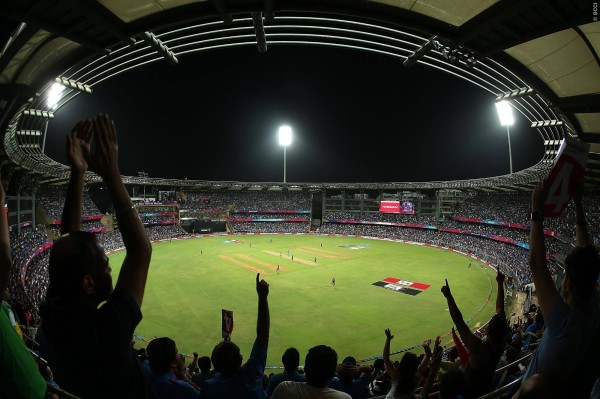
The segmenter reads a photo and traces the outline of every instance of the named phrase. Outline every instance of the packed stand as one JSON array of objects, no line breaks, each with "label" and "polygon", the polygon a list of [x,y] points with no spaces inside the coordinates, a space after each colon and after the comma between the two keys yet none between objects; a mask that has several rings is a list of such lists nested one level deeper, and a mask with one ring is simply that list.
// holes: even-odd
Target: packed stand
[{"label": "packed stand", "polygon": [[[57,189],[44,188],[37,191],[36,201],[37,205],[42,207],[46,213],[51,219],[58,220],[61,218],[62,209],[65,199],[65,190]],[[86,193],[83,198],[82,203],[82,215],[84,217],[101,215],[101,212]]]},{"label": "packed stand", "polygon": [[230,225],[235,233],[305,233],[309,231],[309,223],[293,222],[239,222],[237,223],[231,223]]},{"label": "packed stand", "polygon": [[[154,338],[144,351],[134,352],[130,338],[142,318],[141,309],[152,252],[151,243],[121,180],[117,162],[117,142],[115,126],[105,114],[78,123],[67,139],[68,159],[71,170],[61,221],[61,236],[51,248],[48,263],[49,285],[41,308],[42,324],[37,336],[41,356],[49,363],[36,364],[17,331],[6,291],[12,270],[11,248],[6,218],[0,219],[0,290],[3,300],[0,316],[0,376],[0,398],[45,398],[50,384],[54,384],[82,398],[150,399],[183,398],[362,399],[378,395],[387,398],[426,398],[437,388],[441,398],[478,398],[510,381],[521,381],[515,398],[538,397],[588,398],[599,375],[600,325],[597,285],[600,268],[600,258],[589,237],[580,186],[575,195],[576,247],[565,260],[565,276],[560,294],[550,277],[544,240],[542,209],[546,191],[543,184],[538,185],[532,196],[528,267],[538,291],[539,306],[525,328],[518,325],[509,330],[504,307],[505,276],[498,269],[495,307],[496,313],[479,333],[473,333],[467,326],[451,289],[453,282],[446,280],[440,289],[447,302],[449,317],[455,326],[451,331],[455,347],[445,355],[438,336],[431,349],[431,339],[423,342],[424,355],[407,352],[396,363],[391,360],[392,331],[386,328],[381,360],[372,365],[360,364],[350,355],[341,360],[335,349],[325,345],[314,345],[305,356],[303,374],[298,369],[300,354],[291,348],[282,359],[285,371],[268,379],[265,374],[270,332],[269,284],[257,274],[254,282],[257,298],[256,335],[252,349],[245,362],[239,347],[231,340],[232,322],[224,311],[223,340],[215,345],[209,358],[195,354],[192,363],[186,368],[175,341],[168,337]],[[106,254],[98,244],[98,235],[81,230],[81,204],[83,193],[83,178],[88,167],[102,178],[109,190],[127,255],[124,259],[114,287]],[[500,243],[471,236],[428,230],[369,225],[358,226],[328,223],[323,228],[356,234],[355,228],[370,235],[400,238],[457,248],[481,248],[484,253],[496,253],[499,258],[515,246],[497,247]],[[537,346],[524,370],[510,363],[535,347],[536,340]],[[0,202],[5,200],[4,188],[0,187]],[[497,371],[498,365],[506,365],[507,372]],[[94,136],[95,152],[89,152]]]},{"label": "packed stand", "polygon": [[329,220],[333,219],[342,220],[355,220],[369,222],[379,222],[398,223],[411,224],[434,225],[438,224],[435,217],[404,214],[399,214],[375,212],[354,212],[328,211],[323,214],[323,220]]},{"label": "packed stand", "polygon": [[170,239],[185,236],[189,234],[183,230],[179,224],[171,224],[169,225],[156,226],[150,227],[146,227],[145,229],[148,236],[151,241]]},{"label": "packed stand", "polygon": [[512,283],[519,287],[530,282],[531,278],[527,265],[528,252],[523,248],[501,242],[468,235],[449,233],[436,230],[373,225],[362,225],[325,223],[318,232],[325,234],[337,234],[356,235],[387,238],[431,244],[443,247],[447,247],[475,255],[490,262],[507,268],[507,274],[513,278]]},{"label": "packed stand", "polygon": [[[480,193],[464,202],[456,211],[454,216],[458,217],[516,223],[526,226],[530,225],[529,217],[530,207],[529,201],[530,193],[520,191],[508,193]],[[595,245],[599,245],[600,241],[600,191],[591,189],[586,195],[585,212],[589,217],[590,235]],[[545,228],[556,232],[563,239],[574,240],[576,216],[574,206],[570,203],[561,218],[547,219]]]}]

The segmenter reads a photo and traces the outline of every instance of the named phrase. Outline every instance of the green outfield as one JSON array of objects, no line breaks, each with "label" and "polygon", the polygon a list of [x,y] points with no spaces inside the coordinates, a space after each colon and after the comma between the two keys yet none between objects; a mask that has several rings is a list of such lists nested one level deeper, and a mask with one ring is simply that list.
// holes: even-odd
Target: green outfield
[{"label": "green outfield", "polygon": [[[439,290],[446,278],[465,319],[469,319],[486,304],[470,324],[472,328],[486,322],[493,313],[495,295],[494,272],[490,268],[464,256],[442,249],[362,238],[297,235],[240,235],[207,237],[154,244],[152,260],[142,311],[145,317],[135,332],[146,339],[163,336],[174,338],[181,352],[208,354],[221,338],[221,308],[233,310],[235,325],[232,337],[247,358],[256,332],[257,295],[255,289],[255,278],[257,271],[270,285],[271,328],[268,365],[277,366],[284,350],[291,346],[298,348],[303,358],[308,348],[318,344],[331,345],[341,357],[350,356],[362,359],[381,354],[385,336],[384,329],[389,327],[395,335],[392,345],[393,351],[417,344],[424,339],[448,332],[452,326],[445,299]],[[381,287],[386,277],[424,284],[399,292]],[[115,280],[124,254],[120,252],[110,256]],[[336,281],[335,287],[330,284],[333,276]]]}]

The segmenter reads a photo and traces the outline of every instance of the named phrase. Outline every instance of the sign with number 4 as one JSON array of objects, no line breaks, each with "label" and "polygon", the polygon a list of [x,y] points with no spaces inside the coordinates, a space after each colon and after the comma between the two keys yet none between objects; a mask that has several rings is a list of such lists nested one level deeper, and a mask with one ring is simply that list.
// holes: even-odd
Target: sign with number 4
[{"label": "sign with number 4", "polygon": [[567,206],[572,197],[577,183],[583,180],[585,174],[585,170],[589,149],[589,144],[567,137],[561,143],[555,163],[546,180],[546,184],[549,188],[547,198],[543,210],[544,217],[557,217],[561,215]]}]

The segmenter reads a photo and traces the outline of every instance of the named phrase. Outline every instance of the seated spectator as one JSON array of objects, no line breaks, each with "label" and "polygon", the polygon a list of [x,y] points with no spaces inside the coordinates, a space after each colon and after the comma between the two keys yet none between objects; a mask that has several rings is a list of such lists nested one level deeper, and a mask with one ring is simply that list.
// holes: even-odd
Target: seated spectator
[{"label": "seated spectator", "polygon": [[418,379],[416,373],[419,366],[419,361],[416,355],[409,352],[405,354],[397,367],[392,363],[390,357],[390,344],[393,337],[389,328],[385,330],[386,340],[383,351],[383,357],[387,372],[390,376],[392,383],[392,387],[389,393],[387,394],[386,399],[401,398],[413,398],[413,392],[417,386]]},{"label": "seated spectator", "polygon": [[287,381],[280,383],[273,393],[272,399],[303,399],[307,398],[316,399],[351,399],[351,396],[343,392],[337,391],[326,386],[330,379],[334,376],[338,361],[337,353],[330,347],[323,345],[313,347],[309,350],[305,360],[305,366],[306,382],[295,382]]},{"label": "seated spectator", "polygon": [[151,371],[148,376],[150,382],[160,399],[192,399],[200,397],[200,391],[184,378],[181,372],[183,368],[183,363],[179,355],[175,342],[171,339],[167,337],[152,339],[147,348],[147,353]]},{"label": "seated spectator", "polygon": [[385,372],[385,361],[381,358],[375,359],[372,375],[372,382],[369,384],[370,396],[384,396],[390,391],[391,387],[391,380],[389,374]]},{"label": "seated spectator", "polygon": [[232,342],[226,340],[216,345],[212,352],[211,359],[217,373],[215,377],[206,381],[201,385],[203,398],[227,399],[264,398],[264,393],[262,383],[266,363],[270,325],[270,320],[268,302],[269,284],[264,280],[260,280],[260,274],[256,275],[256,289],[258,296],[257,336],[248,361],[242,367],[242,357],[239,347]]},{"label": "seated spectator", "polygon": [[359,399],[367,397],[369,394],[369,384],[371,381],[371,374],[372,370],[370,366],[359,367],[355,358],[353,357],[346,357],[338,367],[337,370],[337,376],[330,381],[328,385],[332,388],[349,394],[354,399]]},{"label": "seated spectator", "polygon": [[215,374],[213,370],[211,370],[212,364],[210,358],[207,356],[203,356],[198,358],[197,365],[199,369],[199,373],[194,374],[192,378],[192,382],[198,386],[201,386],[203,382],[207,380],[215,377]]},{"label": "seated spectator", "polygon": [[[12,325],[8,314],[8,310],[3,304],[0,308],[0,397],[4,398],[27,399],[41,399],[45,397],[46,391],[46,383],[38,371],[38,368],[32,356]],[[7,288],[12,267],[12,262],[7,219],[4,214],[0,216],[0,292],[4,292]],[[5,204],[6,196],[3,185],[0,183],[0,204]]]},{"label": "seated spectator", "polygon": [[534,322],[529,325],[521,335],[523,350],[529,349],[529,345],[537,341],[538,337],[536,334],[540,333],[544,326],[544,320],[542,312],[536,312]]},{"label": "seated spectator", "polygon": [[292,347],[287,349],[282,356],[282,362],[284,366],[284,372],[282,373],[276,374],[270,377],[266,391],[266,395],[269,399],[272,395],[274,390],[281,382],[286,381],[302,382],[306,381],[306,376],[298,372],[300,357],[298,350]]},{"label": "seated spectator", "polygon": [[583,206],[582,183],[577,187],[573,200],[576,218],[576,239],[577,247],[565,258],[565,273],[560,294],[556,287],[547,268],[543,235],[543,216],[542,212],[549,188],[544,182],[540,182],[533,191],[531,202],[530,257],[529,262],[537,292],[539,305],[546,323],[546,330],[523,378],[525,382],[537,373],[543,376],[554,375],[553,383],[559,380],[565,385],[569,385],[569,398],[589,398],[593,386],[600,372],[600,364],[598,360],[600,351],[600,311],[596,286],[600,270],[600,258],[589,237]]},{"label": "seated spectator", "polygon": [[[55,379],[62,389],[86,399],[103,398],[156,398],[141,369],[131,343],[132,335],[142,316],[140,309],[142,303],[151,255],[151,246],[119,174],[117,155],[117,139],[114,123],[105,115],[101,114],[91,121],[79,122],[67,139],[67,156],[71,170],[61,225],[63,236],[56,241],[51,250],[49,268],[49,285],[45,303],[42,310],[42,332],[38,338],[41,345],[41,353],[53,370]],[[88,166],[106,183],[114,207],[127,252],[114,290],[107,256],[99,245],[94,234],[80,231],[81,206],[84,176]],[[95,142],[95,153],[89,153],[92,135]]]},{"label": "seated spectator", "polygon": [[491,384],[496,368],[505,348],[508,327],[504,309],[504,283],[505,277],[498,268],[496,278],[497,284],[496,313],[489,322],[487,334],[484,340],[475,335],[466,324],[450,290],[447,280],[441,291],[446,298],[451,317],[462,340],[469,353],[468,361],[464,373],[467,391],[467,397],[475,398],[484,395],[492,390]]}]

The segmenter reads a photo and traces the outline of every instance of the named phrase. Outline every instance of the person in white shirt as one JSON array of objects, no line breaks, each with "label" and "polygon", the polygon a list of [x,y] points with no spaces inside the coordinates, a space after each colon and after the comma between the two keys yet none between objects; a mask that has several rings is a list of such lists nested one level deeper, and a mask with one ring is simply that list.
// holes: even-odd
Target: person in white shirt
[{"label": "person in white shirt", "polygon": [[330,347],[323,345],[319,345],[310,349],[306,357],[305,364],[306,382],[296,382],[286,381],[279,384],[273,393],[271,399],[351,399],[351,396],[343,392],[327,387],[328,381],[334,376],[337,365],[338,357],[336,352]]}]

